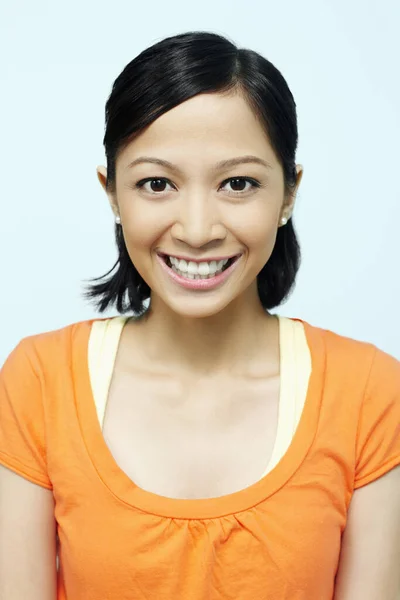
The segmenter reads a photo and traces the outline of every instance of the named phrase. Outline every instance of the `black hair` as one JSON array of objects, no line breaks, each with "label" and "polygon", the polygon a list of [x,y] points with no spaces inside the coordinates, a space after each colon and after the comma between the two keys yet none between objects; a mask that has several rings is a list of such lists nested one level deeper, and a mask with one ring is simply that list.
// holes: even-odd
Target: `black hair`
[{"label": "black hair", "polygon": [[[163,114],[185,101],[199,94],[210,93],[228,94],[236,92],[242,94],[260,122],[283,169],[285,195],[293,193],[297,179],[295,160],[298,138],[296,106],[293,96],[282,74],[273,64],[255,51],[238,48],[233,42],[222,36],[211,32],[196,31],[184,33],[163,39],[143,51],[125,67],[115,81],[105,107],[105,133],[103,141],[107,162],[106,190],[114,194],[116,187],[116,162],[120,152],[148,126]],[[103,276],[91,279],[84,296],[96,305],[98,311],[103,312],[113,304],[119,313],[132,312],[139,315],[146,311],[146,301],[150,298],[151,290],[133,265],[127,250],[121,225],[116,225],[115,230],[118,258],[113,267]],[[256,278],[260,300],[266,311],[275,308],[288,298],[294,286],[301,259],[300,248],[291,217],[286,225],[279,227],[274,248],[270,257]]]}]

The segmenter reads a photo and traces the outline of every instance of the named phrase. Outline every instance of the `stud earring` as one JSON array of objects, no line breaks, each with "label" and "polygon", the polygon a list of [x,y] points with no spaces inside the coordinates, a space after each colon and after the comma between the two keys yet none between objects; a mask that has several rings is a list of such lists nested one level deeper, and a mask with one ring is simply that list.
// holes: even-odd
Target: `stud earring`
[{"label": "stud earring", "polygon": [[118,214],[115,218],[115,223],[119,225],[121,224],[121,219],[119,215]]},{"label": "stud earring", "polygon": [[286,225],[286,224],[288,220],[286,217],[282,217],[281,219],[281,223],[282,225]]}]

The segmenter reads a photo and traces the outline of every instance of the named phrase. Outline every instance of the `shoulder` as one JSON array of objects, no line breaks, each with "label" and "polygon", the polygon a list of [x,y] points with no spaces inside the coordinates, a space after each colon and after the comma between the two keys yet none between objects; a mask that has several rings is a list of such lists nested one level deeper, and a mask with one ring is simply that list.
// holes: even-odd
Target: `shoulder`
[{"label": "shoulder", "polygon": [[366,402],[375,400],[379,397],[398,395],[400,403],[400,361],[395,357],[373,343],[360,340],[338,333],[329,329],[313,325],[302,320],[306,336],[310,343],[311,354],[319,356],[314,356],[316,364],[323,365],[325,375],[324,380],[325,384],[348,392],[355,392],[364,396]]},{"label": "shoulder", "polygon": [[21,347],[32,356],[37,355],[54,355],[54,352],[61,352],[63,348],[68,348],[72,346],[75,341],[88,338],[94,322],[104,322],[107,318],[93,318],[70,323],[58,328],[45,331],[27,336],[21,339],[18,346]]},{"label": "shoulder", "polygon": [[328,329],[317,328],[324,339],[327,351],[332,358],[348,361],[353,368],[357,361],[361,361],[367,364],[369,371],[369,379],[374,378],[378,375],[380,378],[384,378],[393,376],[398,377],[400,373],[400,361],[395,357],[371,342],[363,341],[347,336],[338,333]]},{"label": "shoulder", "polygon": [[358,353],[370,353],[375,346],[370,342],[360,340],[337,332],[331,329],[320,326],[317,326],[305,321],[303,321],[306,327],[310,328],[322,336],[327,348],[333,350],[338,350],[348,352],[356,351]]},{"label": "shoulder", "polygon": [[377,354],[386,354],[374,344],[370,342],[361,340],[345,335],[324,327],[315,325],[300,319],[296,319],[303,324],[305,333],[311,347],[310,349],[324,354],[327,369],[332,370],[338,370],[355,374],[362,371],[367,377]]},{"label": "shoulder", "polygon": [[2,367],[2,375],[12,372],[17,373],[28,364],[31,371],[38,375],[43,371],[51,369],[54,365],[64,362],[66,358],[70,356],[74,347],[81,344],[87,344],[89,338],[93,323],[105,321],[106,318],[93,318],[75,322],[53,329],[25,336],[14,346],[7,356]]}]

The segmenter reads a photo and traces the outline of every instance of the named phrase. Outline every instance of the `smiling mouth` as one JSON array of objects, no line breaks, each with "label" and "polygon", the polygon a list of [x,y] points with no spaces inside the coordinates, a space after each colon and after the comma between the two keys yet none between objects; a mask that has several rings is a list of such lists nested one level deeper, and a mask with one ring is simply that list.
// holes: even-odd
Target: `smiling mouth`
[{"label": "smiling mouth", "polygon": [[240,254],[223,261],[201,261],[203,262],[187,261],[178,259],[165,254],[160,254],[160,256],[168,267],[176,273],[186,278],[193,279],[210,279],[220,274],[229,268],[233,263],[237,261],[240,256]]}]

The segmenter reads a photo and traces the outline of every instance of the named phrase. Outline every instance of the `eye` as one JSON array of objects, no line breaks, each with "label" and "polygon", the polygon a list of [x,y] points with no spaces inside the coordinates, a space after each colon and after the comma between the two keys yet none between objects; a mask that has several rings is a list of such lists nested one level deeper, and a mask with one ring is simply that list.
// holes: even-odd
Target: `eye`
[{"label": "eye", "polygon": [[[233,181],[233,188],[240,188],[238,189],[234,189],[232,195],[240,195],[244,193],[248,192],[255,188],[260,188],[261,184],[257,180],[247,177],[236,177],[227,179],[223,182],[222,186],[226,185],[227,183],[232,184]],[[249,183],[250,185],[246,190],[245,184]]]},{"label": "eye", "polygon": [[[150,193],[160,193],[165,191],[165,185],[170,182],[165,178],[148,178],[137,182],[134,186],[138,189],[142,189],[142,187],[146,191]],[[144,187],[147,183],[151,183],[150,189]]]}]

